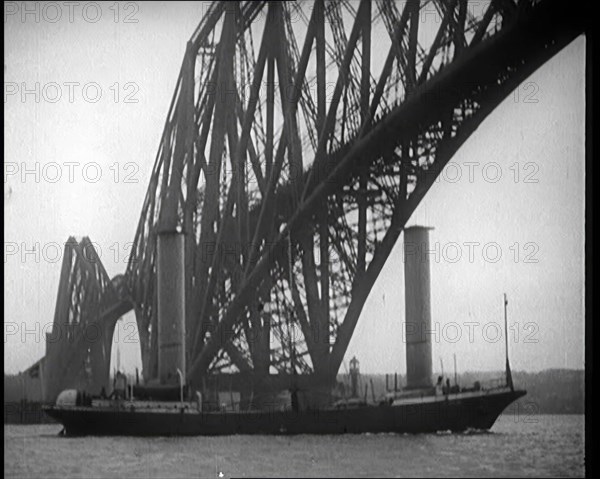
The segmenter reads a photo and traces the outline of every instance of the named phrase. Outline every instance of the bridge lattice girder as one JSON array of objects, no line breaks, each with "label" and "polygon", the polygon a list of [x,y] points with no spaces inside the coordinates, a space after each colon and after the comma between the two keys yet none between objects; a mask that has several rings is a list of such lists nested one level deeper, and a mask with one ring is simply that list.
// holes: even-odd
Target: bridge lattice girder
[{"label": "bridge lattice girder", "polygon": [[[150,375],[156,374],[156,229],[182,229],[186,234],[186,281],[189,378],[196,378],[209,372],[235,370],[256,374],[314,373],[332,378],[338,370],[365,301],[402,228],[443,167],[479,124],[518,84],[583,30],[581,20],[572,12],[550,1],[493,1],[474,13],[465,0],[388,2],[317,2],[313,3],[240,2],[212,4],[188,44],[145,199],[126,276],[144,334]],[[440,22],[423,19],[433,11]],[[386,50],[388,55],[377,59],[375,53]]]},{"label": "bridge lattice girder", "polygon": [[133,307],[127,299],[125,281],[122,274],[110,280],[90,239],[86,236],[79,242],[71,236],[65,244],[59,287],[52,330],[46,334],[46,355],[43,381],[45,398],[50,400],[55,398],[61,390],[69,388],[81,388],[93,393],[99,393],[101,387],[108,385],[111,349],[114,328],[118,319]]}]

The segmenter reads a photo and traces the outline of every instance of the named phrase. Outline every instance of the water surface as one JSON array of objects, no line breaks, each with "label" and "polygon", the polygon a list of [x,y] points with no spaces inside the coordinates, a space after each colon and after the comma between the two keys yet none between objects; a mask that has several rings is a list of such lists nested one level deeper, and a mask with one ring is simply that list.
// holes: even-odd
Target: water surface
[{"label": "water surface", "polygon": [[584,477],[584,415],[560,415],[518,416],[507,414],[501,416],[489,432],[450,434],[441,433],[416,435],[374,434],[328,436],[248,436],[169,438],[101,437],[70,438],[58,437],[61,425],[5,425],[5,477],[52,478],[106,477],[111,478],[202,478],[244,476],[328,477],[333,476],[362,477],[376,476],[395,477],[431,476],[440,477],[456,476],[479,477],[509,476]]}]

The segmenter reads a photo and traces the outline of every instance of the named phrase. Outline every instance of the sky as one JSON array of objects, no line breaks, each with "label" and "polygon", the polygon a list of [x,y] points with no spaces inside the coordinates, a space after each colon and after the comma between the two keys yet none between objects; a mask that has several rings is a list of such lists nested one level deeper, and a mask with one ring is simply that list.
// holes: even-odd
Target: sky
[{"label": "sky", "polygon": [[[62,18],[51,4],[30,2],[32,13],[22,17],[23,3],[5,3],[5,59],[4,72],[5,150],[4,190],[5,236],[4,263],[5,272],[4,311],[5,373],[14,373],[27,368],[45,353],[44,333],[52,325],[64,243],[70,235],[91,237],[111,278],[124,271],[186,43],[208,4],[177,2],[102,4],[99,10],[60,4]],[[508,294],[509,349],[513,369],[535,371],[551,368],[584,368],[584,187],[585,37],[579,37],[534,73],[487,118],[460,149],[407,223],[431,226],[430,253],[434,370],[451,367],[455,353],[459,370],[501,370],[504,364],[503,293]],[[355,354],[363,371],[371,373],[406,372],[403,338],[404,286],[401,236],[366,302],[340,372]],[[131,313],[122,319],[116,334],[122,368],[131,372],[141,365],[139,345],[125,339],[133,333],[135,322]]]}]

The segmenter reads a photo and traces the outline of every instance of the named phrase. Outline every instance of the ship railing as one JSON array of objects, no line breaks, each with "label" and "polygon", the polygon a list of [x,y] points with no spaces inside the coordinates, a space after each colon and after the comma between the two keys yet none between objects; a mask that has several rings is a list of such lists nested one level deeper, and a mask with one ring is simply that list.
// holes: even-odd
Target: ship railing
[{"label": "ship railing", "polygon": [[494,378],[488,379],[484,381],[476,381],[472,384],[468,386],[452,386],[449,395],[468,392],[480,392],[482,393],[493,392],[507,387],[506,380],[503,376],[498,378]]},{"label": "ship railing", "polygon": [[497,377],[499,378],[494,378],[486,381],[485,384],[485,389],[499,389],[507,387],[506,381],[506,377]]}]

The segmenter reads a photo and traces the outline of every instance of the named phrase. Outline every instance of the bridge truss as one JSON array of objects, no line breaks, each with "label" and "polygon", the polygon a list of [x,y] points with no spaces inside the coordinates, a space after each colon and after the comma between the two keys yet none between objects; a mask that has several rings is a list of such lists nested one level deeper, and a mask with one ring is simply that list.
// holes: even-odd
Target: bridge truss
[{"label": "bridge truss", "polygon": [[[531,73],[583,31],[583,18],[570,9],[551,1],[499,0],[469,4],[466,0],[330,1],[306,2],[213,2],[188,42],[137,227],[132,254],[123,279],[127,300],[113,300],[113,311],[136,310],[145,378],[157,377],[157,345],[156,236],[161,228],[185,232],[186,313],[188,380],[198,385],[203,377],[223,372],[238,373],[265,383],[270,378],[308,378],[315,383],[330,384],[337,374],[366,299],[406,222],[449,160],[490,112]],[[106,311],[95,295],[96,311]],[[87,300],[70,297],[73,304]]]}]

